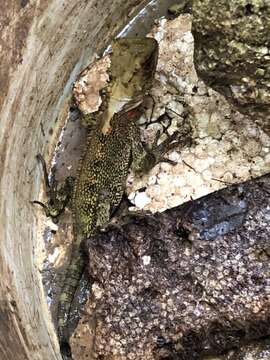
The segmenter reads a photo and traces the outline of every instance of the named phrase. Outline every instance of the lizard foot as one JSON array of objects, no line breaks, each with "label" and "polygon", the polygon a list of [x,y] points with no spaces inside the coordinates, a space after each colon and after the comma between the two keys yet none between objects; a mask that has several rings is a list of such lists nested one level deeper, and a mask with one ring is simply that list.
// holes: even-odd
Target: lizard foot
[{"label": "lizard foot", "polygon": [[190,129],[184,132],[176,131],[171,135],[168,135],[166,139],[158,145],[158,142],[161,136],[161,132],[159,130],[156,135],[155,140],[151,148],[147,147],[145,148],[146,152],[146,156],[143,160],[142,168],[143,172],[147,172],[156,165],[161,162],[166,162],[172,165],[176,165],[177,163],[170,159],[165,156],[168,152],[180,146],[183,147],[187,145],[191,145]]},{"label": "lizard foot", "polygon": [[47,217],[51,217],[56,223],[59,216],[64,210],[70,200],[74,183],[74,177],[67,177],[64,184],[61,187],[56,180],[53,180],[52,184],[50,184],[49,179],[46,163],[42,155],[38,153],[37,158],[41,163],[43,171],[46,193],[49,199],[45,204],[41,202],[36,200],[32,201],[33,204],[37,204],[43,207],[44,210]]}]

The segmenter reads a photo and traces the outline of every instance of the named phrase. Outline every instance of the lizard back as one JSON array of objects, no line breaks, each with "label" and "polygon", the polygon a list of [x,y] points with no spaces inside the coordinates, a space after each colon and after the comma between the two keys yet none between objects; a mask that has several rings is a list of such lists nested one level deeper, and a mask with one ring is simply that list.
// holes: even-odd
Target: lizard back
[{"label": "lizard back", "polygon": [[[97,113],[95,127],[89,134],[85,150],[76,175],[75,185],[72,193],[71,208],[73,217],[74,237],[73,248],[70,263],[68,267],[59,301],[58,312],[58,335],[62,354],[70,352],[69,343],[69,315],[71,303],[84,269],[85,261],[81,247],[84,240],[93,235],[100,228],[107,224],[113,211],[121,201],[129,169],[134,157],[141,153],[142,147],[140,140],[140,134],[135,122],[141,114],[141,108],[136,106],[142,102],[144,96],[151,87],[156,67],[158,51],[158,45],[155,39],[149,38],[124,38],[113,41],[112,45],[113,51],[111,59],[110,82],[107,89],[107,110],[103,113]],[[119,106],[114,106],[118,102],[124,106],[119,111]]]},{"label": "lizard back", "polygon": [[[97,227],[105,225],[114,209],[120,202],[123,195],[126,180],[129,168],[132,161],[132,143],[140,140],[140,132],[133,120],[130,120],[127,114],[116,114],[111,123],[112,127],[108,134],[104,134],[98,129],[93,130],[88,137],[86,149],[78,170],[72,200],[72,210],[74,218],[75,231],[75,235],[77,246],[84,239],[92,235]],[[136,109],[136,117],[140,116],[140,112]]]}]

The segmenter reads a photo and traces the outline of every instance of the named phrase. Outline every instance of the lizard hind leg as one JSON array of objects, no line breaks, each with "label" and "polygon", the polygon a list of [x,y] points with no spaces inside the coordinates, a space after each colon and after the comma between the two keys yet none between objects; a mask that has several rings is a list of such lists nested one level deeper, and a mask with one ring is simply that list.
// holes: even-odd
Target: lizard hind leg
[{"label": "lizard hind leg", "polygon": [[36,200],[32,201],[33,204],[37,204],[43,207],[44,210],[47,217],[51,217],[55,222],[57,221],[59,216],[64,210],[71,198],[72,191],[74,186],[74,177],[67,177],[63,185],[59,187],[56,180],[53,180],[52,184],[50,184],[49,179],[46,163],[42,155],[38,153],[37,157],[38,161],[42,164],[46,194],[48,196],[48,200],[45,204],[41,202]]},{"label": "lizard hind leg", "polygon": [[[168,152],[180,146],[184,146],[191,143],[191,138],[190,133],[186,132],[183,134],[176,130],[172,135],[168,135],[166,139],[162,143],[158,144],[161,134],[158,130],[153,145],[150,147],[146,145],[141,144],[135,148],[132,149],[133,159],[134,157],[135,161],[133,161],[132,167],[134,171],[137,175],[144,174],[150,171],[153,167],[159,163],[164,162],[170,163],[172,165],[176,165],[176,162],[170,159],[165,156]],[[144,149],[142,152],[142,148]]]}]

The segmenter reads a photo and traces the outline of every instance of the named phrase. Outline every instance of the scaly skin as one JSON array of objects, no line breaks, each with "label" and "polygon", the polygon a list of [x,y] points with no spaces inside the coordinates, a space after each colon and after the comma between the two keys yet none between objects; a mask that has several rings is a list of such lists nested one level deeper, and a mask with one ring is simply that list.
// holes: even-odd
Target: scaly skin
[{"label": "scaly skin", "polygon": [[81,245],[83,240],[95,234],[98,228],[103,227],[108,223],[112,213],[119,204],[122,198],[129,169],[133,160],[139,163],[144,160],[145,152],[141,144],[139,130],[134,121],[140,117],[142,109],[138,108],[125,113],[115,115],[112,121],[112,129],[110,133],[105,135],[98,129],[92,131],[88,139],[87,145],[87,149],[78,170],[75,182],[72,199],[72,209],[74,229],[74,238],[71,263],[68,268],[65,280],[60,297],[58,312],[58,333],[60,342],[66,342],[68,337],[68,315],[73,297],[84,269],[84,262],[82,256]]},{"label": "scaly skin", "polygon": [[[95,234],[99,228],[105,227],[109,222],[112,213],[118,206],[122,198],[128,173],[131,166],[135,171],[146,172],[160,161],[168,161],[163,156],[169,150],[179,144],[179,142],[171,142],[177,140],[174,134],[158,146],[157,145],[150,151],[143,147],[140,138],[140,131],[136,124],[143,111],[141,104],[145,95],[151,87],[156,68],[158,49],[158,44],[154,39],[146,38],[120,39],[113,42],[113,54],[111,58],[111,80],[107,90],[107,110],[102,113],[97,112],[93,127],[89,133],[86,147],[77,172],[74,186],[71,197],[71,207],[73,218],[74,236],[72,256],[69,264],[60,296],[58,312],[58,335],[63,357],[67,358],[71,355],[68,343],[70,334],[68,328],[70,308],[85,266],[85,262],[81,246],[84,240]],[[47,215],[52,214],[55,218],[63,209],[63,204],[71,196],[60,191],[58,196],[49,188],[48,193],[53,199],[47,206],[43,205]],[[93,125],[93,119],[89,122]]]},{"label": "scaly skin", "polygon": [[[107,224],[113,211],[119,204],[123,195],[126,180],[131,163],[139,165],[141,156],[147,158],[148,154],[144,150],[140,141],[140,134],[135,122],[141,115],[142,111],[140,105],[146,93],[150,89],[156,68],[158,45],[154,39],[142,38],[144,39],[120,39],[113,42],[113,54],[111,60],[111,81],[107,90],[108,96],[108,102],[107,111],[97,117],[96,125],[89,134],[84,154],[77,172],[71,202],[74,226],[74,238],[72,255],[60,296],[58,312],[58,333],[60,345],[65,348],[68,343],[68,322],[70,309],[73,298],[84,269],[84,259],[82,255],[81,244],[87,238],[95,234],[99,227],[103,227]],[[118,113],[113,109],[117,101],[122,104],[126,103],[123,109]]]}]

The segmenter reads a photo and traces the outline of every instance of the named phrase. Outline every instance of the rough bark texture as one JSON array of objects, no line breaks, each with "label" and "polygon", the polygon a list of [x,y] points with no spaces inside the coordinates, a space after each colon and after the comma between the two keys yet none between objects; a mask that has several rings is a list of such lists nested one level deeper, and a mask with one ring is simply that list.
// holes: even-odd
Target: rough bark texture
[{"label": "rough bark texture", "polygon": [[256,121],[269,133],[270,129],[269,121],[270,117],[270,20],[270,2],[265,0],[193,0],[193,23],[192,30],[195,41],[194,59],[198,75],[209,85],[221,93],[236,106],[239,111],[250,115]]},{"label": "rough bark texture", "polygon": [[270,358],[270,339],[268,338],[260,341],[254,342],[246,346],[241,348],[237,351],[231,354],[229,354],[223,359],[226,360],[269,360]]},{"label": "rough bark texture", "polygon": [[270,175],[257,180],[234,186],[181,206],[155,215],[140,215],[130,218],[128,223],[119,228],[114,228],[88,241],[90,275],[96,280],[93,289],[93,296],[88,305],[88,320],[83,318],[81,324],[89,320],[95,324],[93,331],[95,353],[92,358],[105,359],[181,359],[190,360],[199,359],[202,354],[217,354],[247,341],[269,334],[270,308],[269,217]]}]

